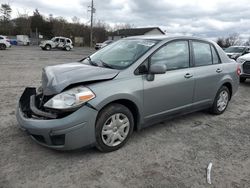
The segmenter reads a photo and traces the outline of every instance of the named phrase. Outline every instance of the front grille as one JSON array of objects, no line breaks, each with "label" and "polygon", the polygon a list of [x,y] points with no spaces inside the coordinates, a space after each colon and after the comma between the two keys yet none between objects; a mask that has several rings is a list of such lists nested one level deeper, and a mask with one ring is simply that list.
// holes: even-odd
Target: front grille
[{"label": "front grille", "polygon": [[250,74],[250,61],[246,61],[243,65],[243,72],[247,74]]}]

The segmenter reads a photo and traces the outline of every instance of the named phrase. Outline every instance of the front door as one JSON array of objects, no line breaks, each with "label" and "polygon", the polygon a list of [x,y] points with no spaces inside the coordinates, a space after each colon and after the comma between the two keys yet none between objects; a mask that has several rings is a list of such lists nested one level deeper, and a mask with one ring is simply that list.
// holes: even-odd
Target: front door
[{"label": "front door", "polygon": [[160,116],[163,116],[174,113],[177,113],[184,109],[189,107],[192,105],[194,85],[193,69],[188,67],[190,67],[190,58],[189,45],[188,41],[183,40],[179,40],[168,43],[162,47],[155,53],[149,58],[149,64],[161,63],[166,64],[167,68],[167,72],[164,74],[157,74],[152,82],[146,79],[146,74],[143,78],[144,86],[144,114],[145,122],[149,121]]}]

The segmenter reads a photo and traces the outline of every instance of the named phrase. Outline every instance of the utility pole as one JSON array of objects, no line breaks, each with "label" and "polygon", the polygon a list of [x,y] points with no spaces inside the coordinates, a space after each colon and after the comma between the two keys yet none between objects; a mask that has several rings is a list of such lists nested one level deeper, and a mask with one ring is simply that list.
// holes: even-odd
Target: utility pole
[{"label": "utility pole", "polygon": [[94,4],[93,0],[91,0],[91,6],[89,6],[90,10],[89,10],[91,13],[91,18],[90,23],[91,21],[90,30],[90,47],[94,46],[93,45],[93,14],[94,14],[96,9],[94,8]]}]

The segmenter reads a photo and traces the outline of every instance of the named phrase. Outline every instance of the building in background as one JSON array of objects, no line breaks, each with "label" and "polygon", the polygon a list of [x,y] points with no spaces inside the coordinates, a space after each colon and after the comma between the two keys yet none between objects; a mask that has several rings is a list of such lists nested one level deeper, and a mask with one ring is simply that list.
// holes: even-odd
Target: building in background
[{"label": "building in background", "polygon": [[134,28],[122,29],[112,32],[108,38],[108,40],[119,40],[119,39],[131,36],[146,35],[165,35],[165,33],[158,27],[149,27],[147,28]]}]

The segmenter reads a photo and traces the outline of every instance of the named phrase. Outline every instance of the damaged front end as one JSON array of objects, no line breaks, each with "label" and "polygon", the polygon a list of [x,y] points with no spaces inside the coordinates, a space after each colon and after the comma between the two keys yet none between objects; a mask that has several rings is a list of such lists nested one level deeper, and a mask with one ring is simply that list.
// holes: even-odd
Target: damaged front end
[{"label": "damaged front end", "polygon": [[95,132],[94,130],[95,120],[98,112],[94,109],[85,103],[84,103],[76,108],[67,109],[65,110],[53,109],[45,107],[47,103],[60,94],[47,96],[42,93],[36,91],[36,88],[28,87],[24,91],[19,101],[19,105],[17,109],[16,116],[20,129],[24,131],[35,141],[41,145],[51,148],[61,150],[70,150],[79,148],[94,144],[95,142]]},{"label": "damaged front end", "polygon": [[42,74],[42,85],[38,90],[33,87],[26,87],[19,101],[19,104],[16,113],[16,117],[20,128],[30,135],[33,140],[42,145],[51,148],[62,150],[69,150],[84,147],[90,145],[95,144],[95,122],[98,112],[95,108],[88,103],[88,102],[96,97],[95,93],[88,86],[95,83],[110,80],[114,78],[118,75],[119,71],[115,70],[81,64],[82,63],[72,63],[68,64],[45,67]]},{"label": "damaged front end", "polygon": [[30,87],[26,87],[21,97],[19,102],[19,106],[23,114],[26,118],[43,119],[55,119],[62,118],[72,113],[72,111],[62,111],[50,109],[44,107],[44,104],[48,101],[53,97],[53,95],[47,96],[46,96],[42,93],[38,93],[37,95],[36,88]]}]

